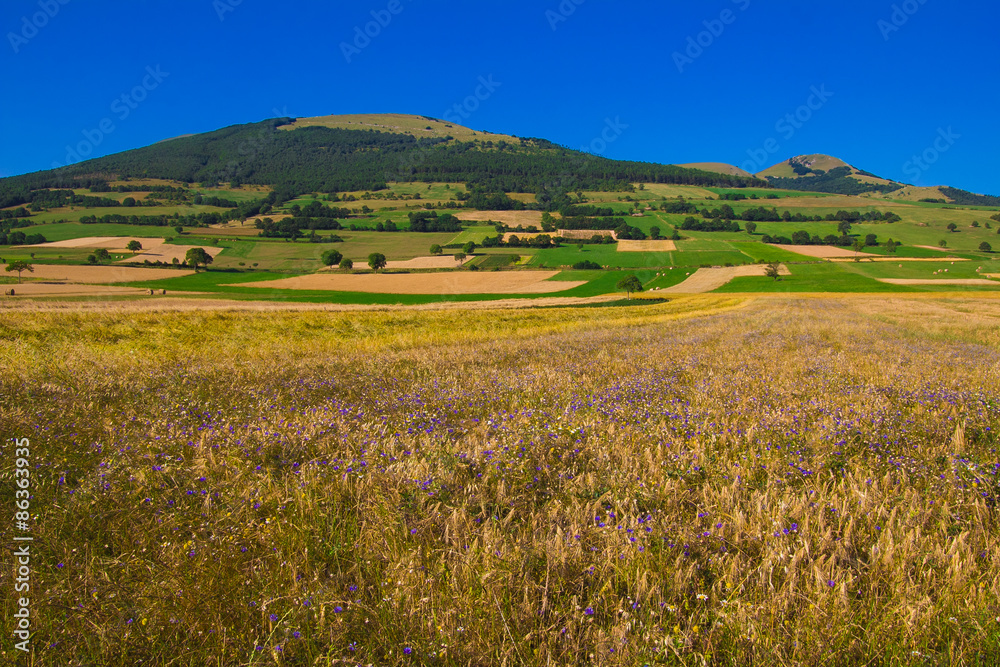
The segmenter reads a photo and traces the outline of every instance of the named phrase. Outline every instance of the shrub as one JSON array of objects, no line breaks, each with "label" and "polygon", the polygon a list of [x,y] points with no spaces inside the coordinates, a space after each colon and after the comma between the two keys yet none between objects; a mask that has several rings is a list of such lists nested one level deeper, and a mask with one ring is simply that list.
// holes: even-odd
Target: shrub
[{"label": "shrub", "polygon": [[578,262],[573,265],[573,269],[580,270],[598,270],[602,268],[598,263],[588,260],[583,260],[585,261]]},{"label": "shrub", "polygon": [[322,253],[321,258],[322,263],[326,266],[332,266],[340,264],[343,259],[342,253],[336,250],[328,250]]}]

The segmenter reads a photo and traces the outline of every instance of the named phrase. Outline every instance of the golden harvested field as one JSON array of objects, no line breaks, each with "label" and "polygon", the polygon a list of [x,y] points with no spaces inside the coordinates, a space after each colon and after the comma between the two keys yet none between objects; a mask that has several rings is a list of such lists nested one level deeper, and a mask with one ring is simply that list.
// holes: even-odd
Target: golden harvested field
[{"label": "golden harvested field", "polygon": [[774,246],[790,252],[810,257],[827,259],[834,258],[848,258],[853,259],[856,257],[866,258],[873,257],[880,257],[866,253],[857,253],[851,249],[831,246],[811,245],[776,245]]},{"label": "golden harvested field", "polygon": [[83,237],[61,241],[45,243],[26,247],[53,248],[78,248],[97,249],[102,248],[112,251],[126,251],[127,244],[133,240],[139,240],[145,248],[154,249],[163,244],[163,239],[147,238],[135,239],[131,237]]},{"label": "golden harvested field", "polygon": [[[701,268],[681,283],[658,291],[680,294],[701,294],[720,288],[737,277],[760,276],[765,276],[766,267],[761,265],[709,268]],[[782,265],[778,268],[780,275],[791,275],[786,266]]]},{"label": "golden harvested field", "polygon": [[18,285],[4,285],[3,290],[13,289],[16,293],[14,298],[19,299],[23,297],[40,296],[97,296],[126,295],[139,296],[149,293],[147,289],[101,285],[71,284],[56,284],[34,283],[29,282]]},{"label": "golden harvested field", "polygon": [[667,252],[677,250],[675,242],[671,240],[619,240],[617,246],[618,252]]},{"label": "golden harvested field", "polygon": [[454,215],[460,220],[467,221],[485,222],[489,221],[502,223],[514,228],[532,226],[541,229],[542,213],[539,211],[460,211]]},{"label": "golden harvested field", "polygon": [[75,283],[109,284],[114,283],[145,281],[179,277],[193,274],[194,270],[188,270],[165,268],[146,268],[111,265],[98,266],[34,265],[34,273],[25,273],[23,277],[41,280]]},{"label": "golden harvested field", "polygon": [[415,274],[335,274],[325,273],[263,282],[241,283],[240,286],[264,289],[322,290],[371,293],[448,295],[453,294],[539,294],[560,292],[585,284],[586,281],[553,281],[547,280],[560,273],[556,271],[508,271],[504,272],[458,272]]},{"label": "golden harvested field", "polygon": [[[33,645],[46,647],[36,664],[113,666],[128,665],[628,666],[648,665],[993,666],[1000,651],[1000,458],[1000,297],[727,297],[704,295],[630,307],[536,310],[327,312],[305,309],[6,311],[0,321],[0,418],[5,438],[21,437],[31,475],[31,564]],[[15,457],[0,458],[2,479],[14,480]],[[24,664],[9,643],[0,649],[4,664]]]}]

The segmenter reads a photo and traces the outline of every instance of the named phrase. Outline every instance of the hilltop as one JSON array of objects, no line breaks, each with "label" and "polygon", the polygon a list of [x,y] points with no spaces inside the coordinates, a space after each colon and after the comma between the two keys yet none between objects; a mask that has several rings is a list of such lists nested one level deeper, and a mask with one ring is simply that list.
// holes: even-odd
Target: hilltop
[{"label": "hilltop", "polygon": [[290,124],[279,126],[280,130],[291,130],[309,127],[322,127],[334,129],[357,130],[370,130],[395,134],[407,134],[418,139],[427,138],[439,138],[467,142],[519,142],[516,136],[479,131],[428,116],[421,116],[402,114],[353,114],[351,115],[336,115],[294,119]]},{"label": "hilltop", "polygon": [[692,163],[677,165],[685,168],[696,169],[710,172],[750,178],[754,177],[750,173],[740,168],[730,164],[713,162],[703,162],[701,163]]},{"label": "hilltop", "polygon": [[856,167],[837,157],[821,154],[812,154],[793,157],[756,174],[757,178],[765,180],[774,187],[784,189],[861,196],[908,201],[931,201],[942,203],[965,205],[992,206],[1000,205],[1000,197],[981,195],[948,186],[919,187],[887,179]]}]

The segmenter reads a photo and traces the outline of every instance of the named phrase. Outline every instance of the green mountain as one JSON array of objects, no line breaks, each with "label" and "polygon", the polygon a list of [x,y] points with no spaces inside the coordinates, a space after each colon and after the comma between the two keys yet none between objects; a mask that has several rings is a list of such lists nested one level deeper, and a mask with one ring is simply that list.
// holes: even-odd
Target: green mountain
[{"label": "green mountain", "polygon": [[157,178],[211,186],[218,183],[272,186],[277,191],[291,195],[307,192],[379,191],[390,182],[464,182],[470,189],[493,193],[534,192],[543,205],[563,199],[566,193],[582,190],[624,190],[639,182],[729,187],[767,186],[759,179],[668,165],[611,160],[562,147],[545,140],[484,134],[426,117],[390,115],[310,118],[306,119],[279,118],[168,140],[143,148],[0,181],[0,208],[29,202],[31,189],[83,187],[120,178]]}]

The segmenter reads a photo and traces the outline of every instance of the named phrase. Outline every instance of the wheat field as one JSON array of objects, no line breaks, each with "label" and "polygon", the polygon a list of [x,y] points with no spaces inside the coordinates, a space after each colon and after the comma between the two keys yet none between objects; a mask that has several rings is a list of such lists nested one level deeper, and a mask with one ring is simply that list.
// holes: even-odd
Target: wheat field
[{"label": "wheat field", "polygon": [[[0,437],[31,439],[33,560],[32,665],[994,665],[1000,652],[1000,529],[997,522],[1000,410],[1000,300],[960,297],[886,298],[703,297],[628,308],[330,313],[318,311],[6,311],[0,323]],[[13,457],[2,457],[2,502],[14,504]],[[22,657],[5,641],[0,663]],[[3,596],[3,618],[12,618],[15,601]],[[6,589],[14,566],[0,573]]]}]

